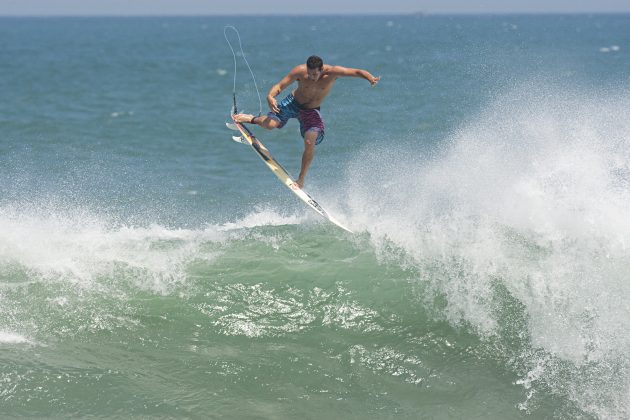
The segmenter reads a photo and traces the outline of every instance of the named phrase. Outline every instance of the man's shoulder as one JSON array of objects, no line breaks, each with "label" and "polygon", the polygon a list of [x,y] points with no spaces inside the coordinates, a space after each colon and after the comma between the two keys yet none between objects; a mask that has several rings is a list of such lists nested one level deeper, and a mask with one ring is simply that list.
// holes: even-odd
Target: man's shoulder
[{"label": "man's shoulder", "polygon": [[349,70],[345,67],[337,65],[326,65],[328,66],[324,68],[325,72],[329,74],[338,76],[339,75],[343,75],[345,71]]},{"label": "man's shoulder", "polygon": [[292,69],[290,73],[296,73],[300,74],[302,73],[306,73],[306,64],[299,64]]}]

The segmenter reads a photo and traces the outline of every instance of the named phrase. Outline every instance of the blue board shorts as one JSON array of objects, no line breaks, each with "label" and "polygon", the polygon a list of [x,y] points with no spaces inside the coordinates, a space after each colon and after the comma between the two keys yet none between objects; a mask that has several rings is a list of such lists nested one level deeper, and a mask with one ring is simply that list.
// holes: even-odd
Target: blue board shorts
[{"label": "blue board shorts", "polygon": [[321,143],[324,138],[325,128],[323,120],[320,113],[319,108],[309,109],[303,108],[295,99],[293,94],[288,94],[283,100],[278,103],[279,113],[269,112],[267,116],[281,123],[278,128],[283,128],[290,118],[297,118],[300,124],[300,132],[303,139],[307,131],[314,131],[318,132],[316,144]]}]

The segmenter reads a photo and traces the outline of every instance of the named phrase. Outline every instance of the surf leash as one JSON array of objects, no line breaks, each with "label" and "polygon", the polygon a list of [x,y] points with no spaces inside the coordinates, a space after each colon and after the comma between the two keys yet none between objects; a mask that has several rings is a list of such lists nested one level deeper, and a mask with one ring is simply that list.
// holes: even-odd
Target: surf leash
[{"label": "surf leash", "polygon": [[224,28],[224,36],[227,43],[233,55],[234,66],[233,85],[233,103],[232,114],[237,114],[238,112],[236,96],[236,88],[237,66],[237,62],[236,53],[228,37],[227,32],[229,29],[235,32],[237,38],[241,56],[248,68],[252,79],[254,83],[258,98],[259,104],[259,111],[258,116],[262,115],[262,103],[259,89],[253,72],[246,58],[242,45],[240,34],[238,30],[234,26],[230,25],[226,25]]}]

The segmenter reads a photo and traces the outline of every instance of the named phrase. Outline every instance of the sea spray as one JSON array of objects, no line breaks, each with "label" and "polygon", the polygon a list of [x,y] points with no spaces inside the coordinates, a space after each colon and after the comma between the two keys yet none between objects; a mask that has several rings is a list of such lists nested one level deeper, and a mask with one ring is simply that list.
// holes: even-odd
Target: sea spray
[{"label": "sea spray", "polygon": [[[467,326],[502,349],[504,361],[526,377],[516,383],[566,396],[584,411],[606,418],[624,417],[630,413],[628,395],[630,384],[630,310],[626,303],[630,298],[628,249],[630,230],[630,96],[625,90],[614,95],[573,91],[557,87],[526,84],[497,98],[495,102],[458,129],[424,160],[414,160],[405,148],[422,146],[422,138],[405,139],[385,150],[377,146],[364,151],[348,172],[353,182],[349,190],[354,220],[360,221],[383,258],[392,258],[392,246],[403,252],[395,256],[416,270],[421,300],[430,306],[439,302],[435,316],[446,318],[453,326]],[[505,318],[507,306],[518,313],[507,314],[517,320],[510,326]],[[521,336],[520,346],[508,341]],[[537,404],[529,399],[524,408]],[[528,393],[534,401],[535,392]]]}]

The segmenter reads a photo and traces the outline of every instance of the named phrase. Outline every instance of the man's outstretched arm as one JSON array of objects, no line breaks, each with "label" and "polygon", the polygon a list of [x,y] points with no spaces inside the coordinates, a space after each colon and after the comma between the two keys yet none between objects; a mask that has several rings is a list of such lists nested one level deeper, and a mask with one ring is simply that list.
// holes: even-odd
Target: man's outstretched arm
[{"label": "man's outstretched arm", "polygon": [[376,77],[366,70],[362,69],[350,68],[339,66],[333,66],[330,71],[331,75],[338,77],[357,77],[366,79],[373,86],[377,84],[380,79],[380,76]]}]

